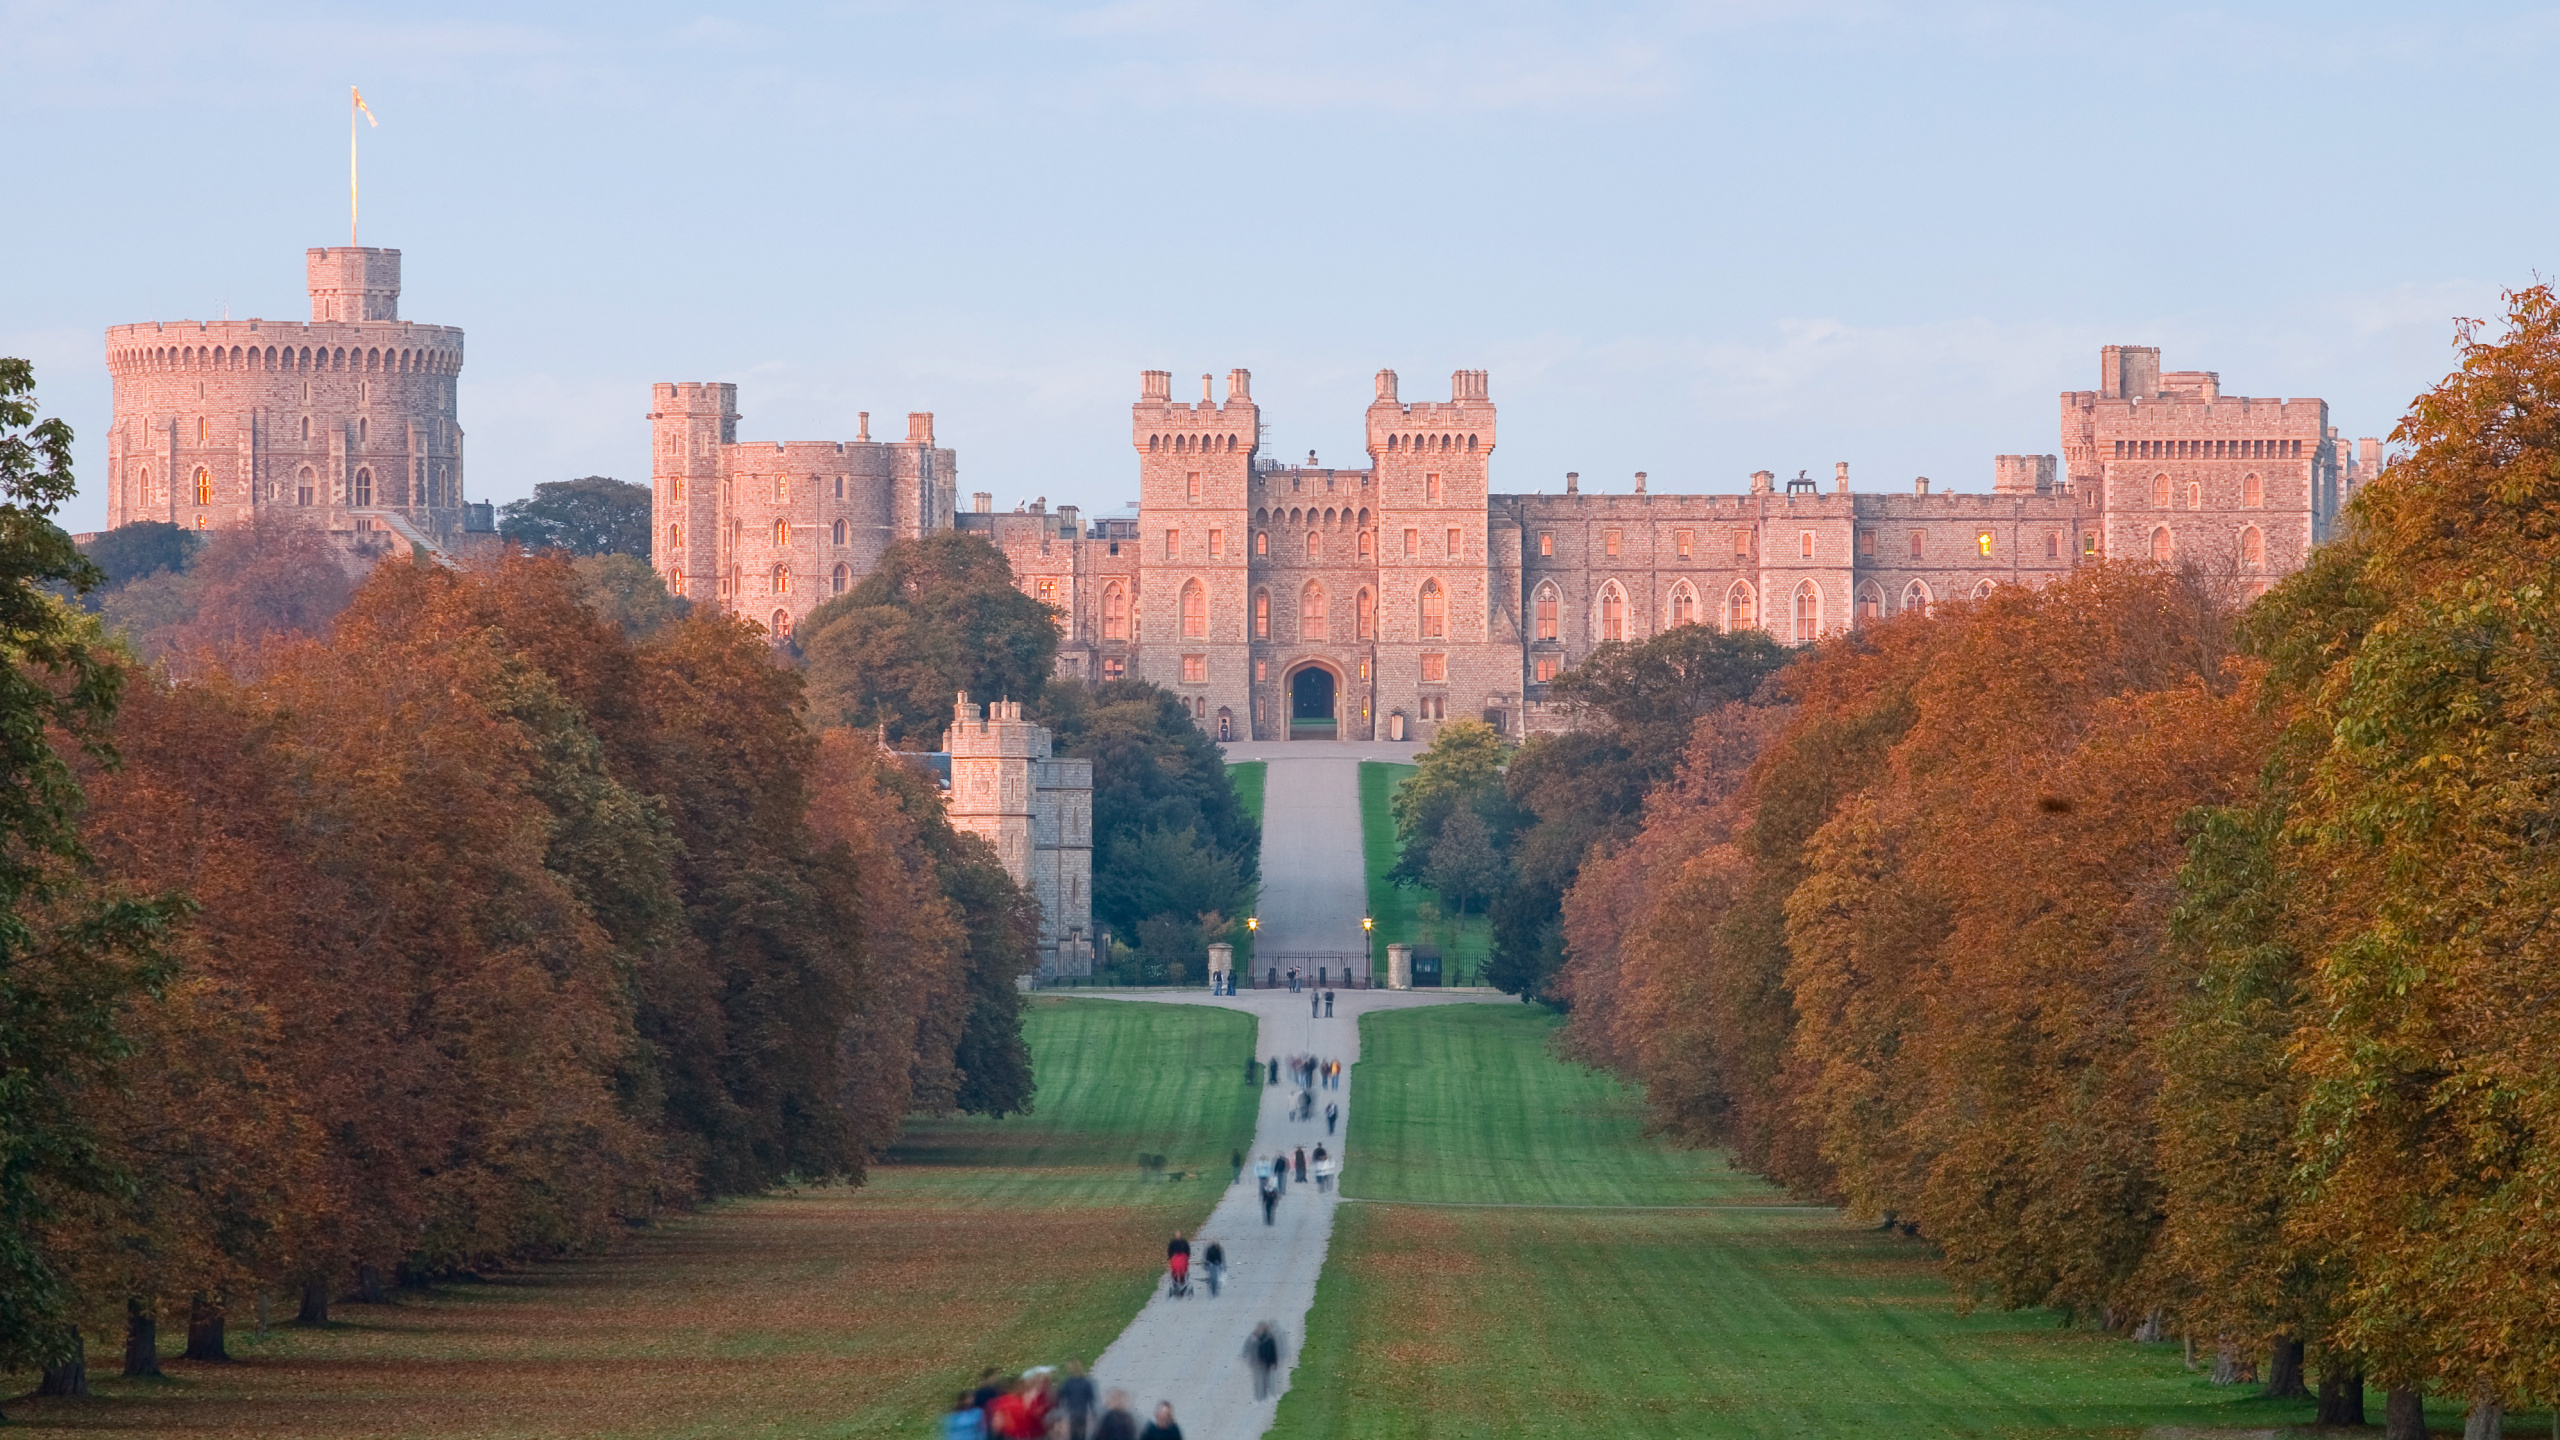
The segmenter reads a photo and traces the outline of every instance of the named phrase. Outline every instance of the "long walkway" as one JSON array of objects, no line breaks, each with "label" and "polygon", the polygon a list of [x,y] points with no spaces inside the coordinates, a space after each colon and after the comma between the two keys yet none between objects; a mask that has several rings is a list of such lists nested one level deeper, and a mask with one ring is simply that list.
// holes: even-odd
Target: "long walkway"
[{"label": "long walkway", "polygon": [[[1328,1246],[1339,1195],[1292,1183],[1266,1227],[1250,1172],[1231,1188],[1194,1240],[1195,1256],[1216,1240],[1229,1257],[1229,1282],[1214,1300],[1201,1284],[1183,1301],[1159,1292],[1093,1367],[1100,1388],[1126,1390],[1142,1420],[1159,1400],[1170,1401],[1191,1440],[1251,1440],[1267,1431],[1310,1324],[1316,1283]],[[1360,953],[1366,874],[1361,861],[1356,752],[1308,742],[1269,756],[1264,823],[1260,954]],[[1265,1059],[1304,1053],[1340,1060],[1346,1068],[1343,1089],[1318,1092],[1317,1119],[1301,1122],[1288,1119],[1295,1090],[1286,1082],[1264,1088],[1252,1154],[1271,1157],[1325,1139],[1324,1103],[1340,1105],[1343,1124],[1327,1148],[1344,1156],[1353,1133],[1352,1065],[1358,1058],[1358,1016],[1372,1010],[1500,998],[1460,993],[1337,991],[1334,1018],[1311,1017],[1309,996],[1279,989],[1214,999],[1204,993],[1129,995],[1118,998],[1218,1005],[1258,1016],[1257,1053]],[[1255,1324],[1268,1321],[1282,1337],[1283,1368],[1267,1398],[1257,1400],[1243,1350]]]}]

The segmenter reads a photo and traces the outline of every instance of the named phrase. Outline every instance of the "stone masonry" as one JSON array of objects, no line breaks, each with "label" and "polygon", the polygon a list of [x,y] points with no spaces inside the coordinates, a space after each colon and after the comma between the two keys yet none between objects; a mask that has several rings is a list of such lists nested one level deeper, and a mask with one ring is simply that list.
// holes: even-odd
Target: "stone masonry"
[{"label": "stone masonry", "polygon": [[307,252],[308,322],[249,320],[154,322],[111,327],[105,341],[114,394],[107,458],[108,526],[156,519],[199,530],[244,524],[259,511],[281,511],[344,534],[398,528],[444,543],[465,529],[464,449],[455,392],[464,354],[462,330],[400,320],[401,260],[397,249],[331,247]]},{"label": "stone masonry", "polygon": [[996,701],[982,708],[961,694],[943,744],[951,765],[946,810],[955,829],[987,839],[1014,880],[1037,898],[1041,909],[1040,978],[1091,975],[1092,957],[1092,764],[1090,760],[1053,758],[1051,732],[1023,717],[1020,702]]}]

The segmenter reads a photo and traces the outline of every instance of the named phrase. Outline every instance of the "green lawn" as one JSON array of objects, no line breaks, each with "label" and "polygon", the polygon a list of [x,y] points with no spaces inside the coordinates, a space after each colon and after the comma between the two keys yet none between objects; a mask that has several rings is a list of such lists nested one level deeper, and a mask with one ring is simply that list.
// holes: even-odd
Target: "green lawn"
[{"label": "green lawn", "polygon": [[[258,1340],[249,1302],[234,1304],[231,1366],[168,1360],[166,1381],[115,1379],[113,1344],[92,1340],[94,1399],[9,1402],[16,1429],[92,1436],[321,1437],[609,1436],[643,1440],[752,1435],[791,1440],[917,1436],[979,1368],[1092,1358],[1129,1322],[1162,1274],[1164,1236],[1197,1225],[1225,1190],[1227,1154],[1248,1145],[1259,1091],[1238,1078],[1254,1037],[1248,1016],[1202,1007],[1039,997],[1029,1002],[1026,1026],[1040,1085],[1029,1116],[920,1122],[861,1187],[819,1186],[727,1203],[637,1232],[611,1256],[546,1263],[484,1281],[404,1294],[396,1306],[339,1306],[326,1329],[275,1328]],[[183,1323],[162,1327],[166,1353],[183,1340]],[[1163,1172],[1140,1167],[1140,1154],[1166,1156]]]},{"label": "green lawn", "polygon": [[[1366,760],[1359,765],[1359,785],[1369,913],[1377,922],[1372,951],[1375,973],[1384,976],[1389,943],[1437,944],[1443,957],[1443,984],[1481,984],[1481,970],[1490,952],[1490,922],[1482,913],[1459,918],[1447,915],[1430,889],[1397,887],[1385,878],[1398,859],[1398,838],[1389,805],[1395,788],[1416,771],[1417,766]],[[1426,915],[1426,905],[1438,915]]]},{"label": "green lawn", "polygon": [[[1263,820],[1268,763],[1261,761],[1250,761],[1228,765],[1230,781],[1241,805],[1259,827]],[[1254,936],[1250,930],[1242,932],[1236,943],[1236,957],[1239,973],[1250,974],[1252,970]]]},{"label": "green lawn", "polygon": [[[1844,1225],[1828,1210],[1792,1206],[1711,1155],[1679,1151],[1643,1137],[1637,1097],[1615,1083],[1552,1058],[1553,1017],[1527,1007],[1485,1005],[1377,1013],[1362,1018],[1357,1121],[1348,1138],[1347,1194],[1433,1203],[1362,1203],[1344,1207],[1309,1325],[1305,1354],[1273,1433],[1285,1437],[1950,1437],[2133,1437],[2149,1426],[2260,1426],[2308,1421],[2308,1404],[2262,1402],[2184,1369],[2178,1349],[2060,1328],[2052,1313],[1958,1315],[1923,1243]],[[1631,1204],[1701,1206],[1692,1210],[1591,1208]]]}]

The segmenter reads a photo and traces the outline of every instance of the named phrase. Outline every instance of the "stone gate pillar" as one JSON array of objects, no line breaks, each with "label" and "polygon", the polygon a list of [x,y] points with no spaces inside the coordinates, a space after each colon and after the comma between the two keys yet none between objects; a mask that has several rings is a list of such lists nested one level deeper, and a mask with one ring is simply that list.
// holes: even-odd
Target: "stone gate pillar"
[{"label": "stone gate pillar", "polygon": [[1408,944],[1397,943],[1387,946],[1389,964],[1388,973],[1388,987],[1392,990],[1407,990],[1412,988],[1411,969],[1412,947]]}]

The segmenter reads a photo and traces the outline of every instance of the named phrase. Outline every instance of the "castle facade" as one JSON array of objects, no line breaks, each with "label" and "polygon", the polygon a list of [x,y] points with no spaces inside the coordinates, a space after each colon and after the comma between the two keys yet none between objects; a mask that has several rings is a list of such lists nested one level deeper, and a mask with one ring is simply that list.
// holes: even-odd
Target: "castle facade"
[{"label": "castle facade", "polygon": [[154,322],[111,327],[105,349],[114,392],[106,472],[109,528],[149,519],[201,530],[248,523],[261,510],[281,511],[349,537],[379,529],[440,543],[468,528],[463,438],[455,393],[465,351],[461,329],[400,320],[401,257],[397,249],[333,247],[307,251],[308,322],[245,320]]}]

